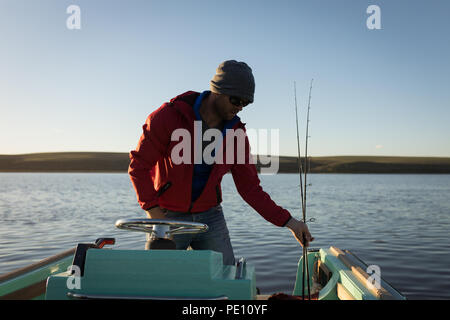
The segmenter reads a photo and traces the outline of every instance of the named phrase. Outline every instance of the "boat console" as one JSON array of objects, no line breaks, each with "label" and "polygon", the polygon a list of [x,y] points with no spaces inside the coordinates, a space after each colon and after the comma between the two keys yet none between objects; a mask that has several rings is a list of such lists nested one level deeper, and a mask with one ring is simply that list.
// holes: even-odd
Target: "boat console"
[{"label": "boat console", "polygon": [[101,249],[97,246],[78,245],[74,260],[75,267],[68,271],[50,276],[47,282],[46,299],[182,299],[227,299],[248,300],[255,299],[257,293],[254,267],[246,263],[244,259],[240,259],[235,265],[224,265],[221,253],[208,250],[173,250],[172,239],[174,234],[203,232],[207,230],[207,226],[203,224],[166,220],[144,219],[130,219],[116,221],[116,227],[123,229],[150,233],[153,240],[157,245],[149,250],[117,250]]}]

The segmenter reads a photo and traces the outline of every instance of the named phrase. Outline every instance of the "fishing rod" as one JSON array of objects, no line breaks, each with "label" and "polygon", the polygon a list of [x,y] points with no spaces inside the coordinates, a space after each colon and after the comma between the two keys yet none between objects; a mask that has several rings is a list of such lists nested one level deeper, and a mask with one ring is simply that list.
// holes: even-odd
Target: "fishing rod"
[{"label": "fishing rod", "polygon": [[[300,191],[302,208],[303,220],[305,223],[305,211],[304,202],[303,183],[302,181],[303,169],[301,160],[300,149],[299,128],[298,123],[298,113],[296,89],[296,83],[294,80],[294,92],[295,106],[297,137],[298,160],[299,171],[300,185]],[[305,271],[305,248],[304,243],[305,245],[305,239],[301,239],[303,240],[302,253],[302,258],[303,256],[302,263],[302,284],[303,282],[302,291],[302,298],[304,301],[304,292],[305,274],[304,269]]]},{"label": "fishing rod", "polygon": [[309,117],[310,109],[311,95],[313,79],[311,79],[309,95],[307,113],[306,135],[305,150],[305,171],[304,176],[305,174],[304,185],[304,191],[305,189],[304,196],[304,210],[303,217],[305,224],[306,222],[306,198],[307,178],[307,173],[309,169],[307,160],[308,152],[308,147],[309,127],[309,121],[310,123]]},{"label": "fishing rod", "polygon": [[[298,120],[298,113],[296,89],[296,83],[294,80],[294,87],[295,107],[296,119],[297,137],[298,161],[300,177],[300,190],[301,194],[302,212],[304,212],[304,199],[303,188],[302,177],[303,171],[301,159],[300,154],[300,145]],[[303,215],[303,219],[305,219],[304,213]]]},{"label": "fishing rod", "polygon": [[[306,223],[306,202],[307,196],[306,198],[307,190],[307,174],[310,168],[310,165],[308,168],[308,148],[309,128],[309,124],[310,120],[309,119],[310,109],[311,95],[312,89],[313,79],[311,79],[309,94],[307,114],[306,132],[305,151],[305,161],[304,184],[304,190],[303,213],[303,218],[305,225]],[[306,267],[308,290],[308,299],[311,300],[310,292],[309,269],[307,250],[307,248],[305,248],[305,253]],[[303,240],[306,242],[306,239]]]},{"label": "fishing rod", "polygon": [[[308,133],[309,135],[309,114],[311,97],[312,85],[313,80],[312,78],[310,88],[308,105],[307,116],[306,134],[305,155],[305,171],[303,168],[301,160],[300,149],[300,145],[298,119],[298,112],[296,92],[296,84],[294,80],[294,87],[295,107],[296,117],[297,139],[298,159],[300,182],[300,187],[303,221],[306,225],[306,201],[307,179],[308,166],[307,159]],[[305,295],[305,285],[304,287],[305,279],[305,270],[306,272],[307,283],[308,293],[308,299],[311,299],[310,293],[309,272],[308,257],[306,243],[306,239],[303,234],[303,256],[302,263],[303,261],[302,276],[303,280],[302,293],[302,298],[304,301]],[[303,184],[302,177],[303,173],[305,175],[304,184],[304,192],[303,189]]]}]

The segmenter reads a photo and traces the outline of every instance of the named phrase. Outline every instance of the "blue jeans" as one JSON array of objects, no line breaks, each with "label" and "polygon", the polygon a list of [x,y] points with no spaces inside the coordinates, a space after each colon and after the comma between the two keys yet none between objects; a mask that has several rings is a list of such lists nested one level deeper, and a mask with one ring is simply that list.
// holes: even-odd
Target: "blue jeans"
[{"label": "blue jeans", "polygon": [[198,213],[186,213],[167,210],[165,213],[165,217],[170,220],[176,220],[203,223],[208,225],[208,231],[195,234],[186,234],[174,235],[173,239],[176,244],[176,250],[186,250],[189,246],[195,250],[210,250],[222,253],[223,257],[223,263],[226,265],[233,265],[235,261],[233,250],[230,239],[229,233],[223,213],[222,207],[218,205],[206,211]]}]

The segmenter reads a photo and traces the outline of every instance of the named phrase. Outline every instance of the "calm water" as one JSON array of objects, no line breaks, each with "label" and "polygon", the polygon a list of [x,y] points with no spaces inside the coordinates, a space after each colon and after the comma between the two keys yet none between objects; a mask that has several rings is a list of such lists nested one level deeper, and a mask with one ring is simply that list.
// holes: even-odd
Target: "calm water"
[{"label": "calm water", "polygon": [[[331,245],[351,250],[367,263],[380,265],[382,277],[411,299],[450,299],[450,175],[320,175],[316,174],[309,177],[313,185],[308,189],[308,217],[314,217],[317,221],[310,224],[310,231],[316,239],[311,247],[327,247]],[[100,236],[117,238],[115,248],[128,249],[143,249],[145,238],[143,234],[115,229],[114,222],[120,218],[145,218],[144,212],[139,208],[128,174],[0,173],[0,274],[16,269],[72,247],[79,242],[91,242]],[[292,292],[301,249],[288,229],[275,227],[263,219],[238,196],[231,175],[226,175],[223,181],[223,206],[236,256],[243,256],[257,268],[257,284],[263,293]],[[286,175],[261,176],[262,186],[276,202],[299,218],[298,175]]]}]

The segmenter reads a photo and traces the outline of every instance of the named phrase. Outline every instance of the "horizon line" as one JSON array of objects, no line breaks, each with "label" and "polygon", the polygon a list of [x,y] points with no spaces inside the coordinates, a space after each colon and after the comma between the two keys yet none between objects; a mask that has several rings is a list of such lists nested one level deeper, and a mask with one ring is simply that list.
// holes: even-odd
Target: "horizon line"
[{"label": "horizon line", "polygon": [[[423,155],[409,156],[411,155],[375,155],[353,154],[344,154],[340,155],[320,155],[316,156],[312,155],[309,155],[308,158],[333,157],[381,157],[404,158],[450,158],[450,156]],[[64,153],[68,154],[73,153],[105,153],[125,154],[129,154],[129,152],[120,151],[44,151],[42,152],[16,153],[15,154],[9,153],[0,153],[0,156],[18,156],[42,154],[60,154]],[[298,158],[298,155],[266,155],[258,154],[256,156],[282,157]],[[301,158],[305,158],[302,155]],[[252,155],[255,156],[255,154]]]}]

